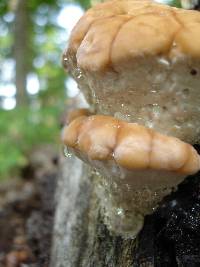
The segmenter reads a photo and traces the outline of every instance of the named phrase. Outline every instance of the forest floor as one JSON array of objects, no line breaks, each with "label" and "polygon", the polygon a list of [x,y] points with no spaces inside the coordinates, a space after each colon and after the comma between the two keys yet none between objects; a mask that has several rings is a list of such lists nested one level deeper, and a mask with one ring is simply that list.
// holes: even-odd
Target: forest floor
[{"label": "forest floor", "polygon": [[36,149],[32,152],[29,161],[29,165],[21,171],[21,178],[16,178],[10,179],[0,184],[0,267],[48,267],[51,247],[51,236],[53,224],[54,206],[54,193],[56,185],[56,181],[58,170],[58,154],[55,149],[56,148],[47,145]]}]

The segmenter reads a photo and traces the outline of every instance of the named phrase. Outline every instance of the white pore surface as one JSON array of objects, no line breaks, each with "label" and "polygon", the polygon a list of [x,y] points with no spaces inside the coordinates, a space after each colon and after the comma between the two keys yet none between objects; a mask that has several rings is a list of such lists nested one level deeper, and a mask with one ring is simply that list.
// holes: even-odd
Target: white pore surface
[{"label": "white pore surface", "polygon": [[111,115],[124,120],[138,123],[148,127],[153,128],[161,133],[174,136],[192,144],[199,141],[200,131],[200,64],[187,58],[182,56],[175,61],[171,61],[161,57],[137,58],[132,65],[118,66],[117,71],[111,70],[103,72],[93,73],[81,70],[76,68],[73,74],[85,96],[88,102],[93,105],[99,114]]}]

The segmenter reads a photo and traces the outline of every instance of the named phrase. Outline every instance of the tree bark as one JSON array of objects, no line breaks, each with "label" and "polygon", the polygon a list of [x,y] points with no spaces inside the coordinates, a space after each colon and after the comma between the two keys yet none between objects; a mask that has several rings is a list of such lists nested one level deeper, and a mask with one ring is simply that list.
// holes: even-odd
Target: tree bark
[{"label": "tree bark", "polygon": [[17,105],[26,105],[28,102],[28,96],[26,90],[26,82],[29,64],[28,56],[28,52],[29,30],[29,22],[27,0],[17,0],[16,5],[15,11],[14,32],[14,56],[16,67],[15,66],[16,71],[15,76],[15,82],[17,90],[17,95],[16,97],[17,101]]},{"label": "tree bark", "polygon": [[151,266],[162,267],[169,267],[178,266],[183,267],[200,266],[200,192],[200,174],[189,177],[179,187],[177,191],[166,197],[154,214],[146,216],[144,227],[136,239],[125,239],[119,236],[112,235],[104,224],[100,211],[99,201],[95,193],[93,183],[95,176],[89,167],[73,156],[69,158],[62,159],[61,170],[56,196],[56,212],[53,235],[53,243],[51,257],[51,267],[147,267]]}]

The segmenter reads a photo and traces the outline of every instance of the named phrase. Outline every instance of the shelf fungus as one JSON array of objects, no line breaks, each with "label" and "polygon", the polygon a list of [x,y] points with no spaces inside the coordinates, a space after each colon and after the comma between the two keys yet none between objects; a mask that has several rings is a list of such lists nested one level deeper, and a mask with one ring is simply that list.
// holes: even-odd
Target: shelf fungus
[{"label": "shelf fungus", "polygon": [[85,109],[73,112],[69,117],[70,124],[63,131],[63,141],[70,151],[93,167],[96,171],[96,186],[106,223],[110,230],[118,234],[129,237],[134,237],[142,228],[144,216],[153,212],[161,200],[181,183],[186,176],[193,174],[200,169],[200,162],[199,155],[191,145],[200,142],[200,34],[200,15],[198,11],[180,9],[146,0],[127,0],[121,1],[116,0],[98,4],[87,11],[74,28],[71,34],[67,48],[63,55],[63,63],[66,70],[75,78],[89,105],[96,115],[92,115]]},{"label": "shelf fungus", "polygon": [[143,219],[145,215],[151,213],[159,201],[175,187],[188,175],[195,174],[200,168],[200,157],[194,148],[190,145],[174,137],[163,135],[153,130],[137,124],[125,122],[109,116],[97,115],[87,116],[83,115],[74,119],[63,131],[63,142],[69,149],[81,159],[96,169],[102,176],[98,185],[106,216],[107,223],[114,232],[129,235],[135,235],[141,228],[143,224]]}]

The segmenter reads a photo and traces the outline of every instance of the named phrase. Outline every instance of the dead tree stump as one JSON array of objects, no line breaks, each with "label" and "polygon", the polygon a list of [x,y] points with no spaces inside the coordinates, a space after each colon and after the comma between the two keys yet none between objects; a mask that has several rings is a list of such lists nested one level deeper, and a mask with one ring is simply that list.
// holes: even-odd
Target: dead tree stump
[{"label": "dead tree stump", "polygon": [[114,236],[110,234],[107,228],[104,224],[100,213],[99,202],[94,190],[93,182],[94,176],[89,167],[73,156],[69,158],[63,158],[61,161],[61,168],[56,195],[56,211],[53,236],[53,241],[51,259],[51,267],[135,267],[144,266],[169,267],[178,266],[182,267],[200,266],[200,174],[188,177],[179,187],[177,191],[166,197],[155,212],[151,216],[146,216],[144,226],[137,239],[124,239],[119,236]]}]

